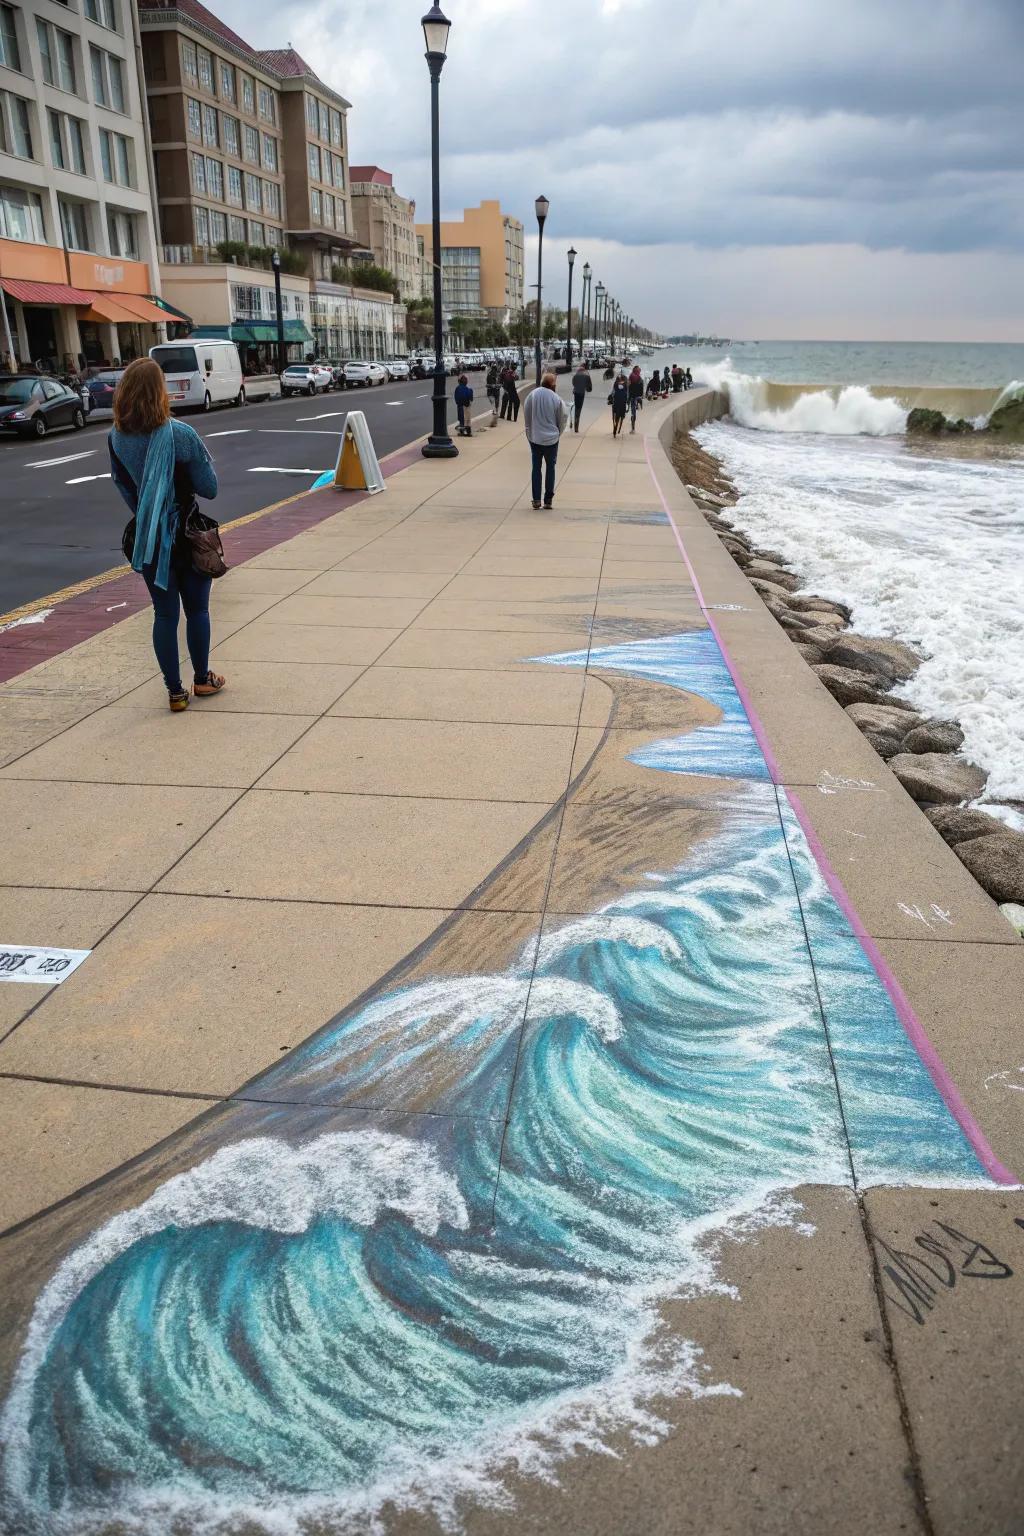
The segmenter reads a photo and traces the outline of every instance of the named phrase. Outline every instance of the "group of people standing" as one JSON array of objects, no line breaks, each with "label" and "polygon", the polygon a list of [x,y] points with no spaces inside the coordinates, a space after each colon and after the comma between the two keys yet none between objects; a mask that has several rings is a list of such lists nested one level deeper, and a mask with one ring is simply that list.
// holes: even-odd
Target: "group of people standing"
[{"label": "group of people standing", "polygon": [[689,368],[683,369],[674,363],[670,369],[666,364],[662,373],[655,369],[646,385],[639,365],[634,365],[628,377],[621,370],[613,385],[607,400],[612,409],[613,437],[620,434],[628,412],[631,422],[630,432],[635,432],[636,415],[643,407],[645,395],[648,400],[668,398],[670,393],[688,390],[693,384],[692,374]]},{"label": "group of people standing", "polygon": [[518,391],[518,373],[514,364],[507,362],[503,364],[491,363],[486,376],[486,392],[492,406],[492,419],[497,420],[500,414],[501,419],[518,421],[521,403]]}]

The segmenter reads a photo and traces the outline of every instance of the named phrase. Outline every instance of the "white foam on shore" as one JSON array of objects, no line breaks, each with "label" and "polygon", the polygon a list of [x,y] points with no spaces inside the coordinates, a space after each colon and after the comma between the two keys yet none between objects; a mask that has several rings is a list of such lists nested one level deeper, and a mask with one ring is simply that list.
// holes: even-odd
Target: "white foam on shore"
[{"label": "white foam on shore", "polygon": [[785,433],[814,433],[834,435],[896,435],[904,433],[908,412],[896,399],[876,397],[863,385],[845,385],[834,395],[827,390],[809,390],[787,406],[773,409],[768,404],[769,380],[737,371],[728,358],[721,362],[700,365],[694,381],[727,393],[731,417],[741,425],[751,429]]},{"label": "white foam on shore", "polygon": [[990,774],[985,800],[1024,800],[1024,465],[1019,458],[957,458],[882,439],[753,433],[724,421],[697,428],[693,436],[723,461],[742,494],[725,517],[763,546],[779,550],[804,580],[804,590],[850,603],[857,632],[900,638],[922,653],[925,662],[899,693],[925,714],[959,720],[965,734],[964,754]]}]

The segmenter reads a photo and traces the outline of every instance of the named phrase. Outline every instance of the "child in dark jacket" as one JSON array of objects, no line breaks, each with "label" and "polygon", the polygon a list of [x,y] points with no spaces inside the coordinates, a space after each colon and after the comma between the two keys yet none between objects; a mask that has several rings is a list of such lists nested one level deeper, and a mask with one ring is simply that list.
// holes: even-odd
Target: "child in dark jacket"
[{"label": "child in dark jacket", "polygon": [[472,424],[471,409],[474,396],[473,388],[469,386],[467,374],[461,374],[454,393],[454,400],[457,406],[458,420],[458,435],[465,436],[472,436]]}]

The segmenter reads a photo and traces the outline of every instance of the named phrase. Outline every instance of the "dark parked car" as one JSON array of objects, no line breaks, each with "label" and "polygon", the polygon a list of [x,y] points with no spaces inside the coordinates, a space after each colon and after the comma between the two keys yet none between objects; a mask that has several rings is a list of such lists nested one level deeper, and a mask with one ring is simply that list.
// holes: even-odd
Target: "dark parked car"
[{"label": "dark parked car", "polygon": [[32,374],[18,374],[10,376],[0,376],[0,431],[43,438],[49,431],[67,427],[79,429],[85,426],[86,414],[79,394],[51,376]]},{"label": "dark parked car", "polygon": [[123,374],[124,369],[97,369],[91,370],[85,381],[85,386],[91,399],[93,410],[112,411],[114,391]]}]

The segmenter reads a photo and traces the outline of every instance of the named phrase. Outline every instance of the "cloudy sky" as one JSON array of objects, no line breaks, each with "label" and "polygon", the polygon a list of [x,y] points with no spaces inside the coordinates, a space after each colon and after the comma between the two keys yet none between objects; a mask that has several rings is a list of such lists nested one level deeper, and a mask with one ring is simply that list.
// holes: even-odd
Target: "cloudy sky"
[{"label": "cloudy sky", "polygon": [[[741,337],[1024,340],[1024,138],[1021,134],[1024,0],[442,0],[453,25],[442,83],[442,199],[446,214],[490,196],[535,229],[532,200],[541,191],[552,201],[545,239],[546,297],[567,273],[563,252],[573,243],[630,313],[664,332],[697,329]],[[351,159],[384,165],[426,216],[429,196],[429,89],[419,24],[421,0],[208,0],[212,8],[257,47],[292,43],[350,102]]]}]

